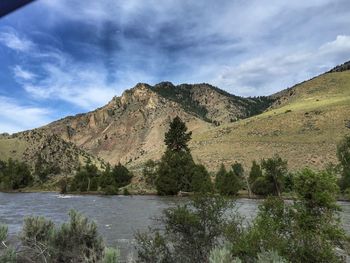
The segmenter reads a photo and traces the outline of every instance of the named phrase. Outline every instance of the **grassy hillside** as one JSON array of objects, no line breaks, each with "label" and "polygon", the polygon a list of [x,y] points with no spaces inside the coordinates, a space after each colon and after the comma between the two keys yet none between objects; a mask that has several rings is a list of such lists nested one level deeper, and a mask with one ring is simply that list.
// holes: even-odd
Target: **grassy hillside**
[{"label": "grassy hillside", "polygon": [[320,168],[330,162],[336,162],[336,145],[343,136],[350,133],[350,71],[344,71],[324,74],[311,80],[276,94],[280,101],[271,109],[259,115],[244,120],[214,128],[199,134],[195,134],[191,145],[196,158],[212,169],[216,169],[220,163],[231,164],[236,160],[244,163],[245,167],[250,167],[252,160],[271,156],[277,153],[289,160],[289,168],[296,169],[306,166]]}]

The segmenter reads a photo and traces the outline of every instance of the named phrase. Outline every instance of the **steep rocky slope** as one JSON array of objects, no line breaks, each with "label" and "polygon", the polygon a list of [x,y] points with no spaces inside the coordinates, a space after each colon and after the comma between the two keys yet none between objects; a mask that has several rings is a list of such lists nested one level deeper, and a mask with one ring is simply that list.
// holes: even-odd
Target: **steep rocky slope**
[{"label": "steep rocky slope", "polygon": [[188,124],[189,129],[196,133],[203,129],[206,130],[211,124],[189,113],[181,107],[179,103],[167,99],[154,92],[148,84],[138,84],[132,89],[125,91],[121,97],[115,97],[105,106],[89,113],[68,117],[50,124],[42,128],[44,130],[50,133],[56,134],[65,140],[71,142],[92,154],[100,157],[113,164],[120,162],[127,163],[154,158],[159,158],[164,150],[163,142],[164,134],[168,128],[168,125],[171,119],[178,115]]}]

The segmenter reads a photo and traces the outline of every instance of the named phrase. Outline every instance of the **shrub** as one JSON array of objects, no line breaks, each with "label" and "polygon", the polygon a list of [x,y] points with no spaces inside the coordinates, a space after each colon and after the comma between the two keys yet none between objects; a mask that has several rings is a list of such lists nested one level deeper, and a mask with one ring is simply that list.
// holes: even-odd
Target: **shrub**
[{"label": "shrub", "polygon": [[217,247],[213,249],[210,253],[209,258],[209,263],[232,263],[231,251],[230,250],[229,246],[225,246],[221,247]]},{"label": "shrub", "polygon": [[223,164],[222,164],[217,174],[216,173],[216,178],[215,182],[217,191],[221,194],[227,196],[232,195],[236,195],[238,192],[242,187],[242,182],[240,178],[232,171],[227,172]]},{"label": "shrub", "polygon": [[197,196],[192,199],[189,204],[182,205],[165,210],[163,216],[160,220],[164,226],[164,231],[151,230],[148,234],[140,234],[136,235],[138,256],[141,262],[208,262],[209,255],[212,250],[220,244],[224,237],[226,228],[229,224],[232,227],[237,225],[236,218],[228,217],[226,213],[229,208],[232,208],[232,202],[221,197],[205,196]]},{"label": "shrub", "polygon": [[20,255],[21,257],[30,258],[36,261],[41,260],[40,262],[74,262],[78,263],[89,262],[98,262],[102,260],[105,247],[103,242],[97,231],[97,227],[95,223],[91,222],[85,217],[74,211],[69,212],[70,219],[69,222],[62,225],[56,229],[53,222],[42,217],[30,217],[25,220],[21,236],[21,240],[24,247],[29,249],[24,249]]},{"label": "shrub", "polygon": [[257,263],[288,263],[288,261],[280,256],[277,252],[273,250],[268,250],[270,251],[265,251],[258,254],[257,257]]},{"label": "shrub", "polygon": [[265,196],[269,194],[273,191],[273,187],[271,183],[264,178],[266,177],[258,177],[254,182],[252,185],[251,189],[254,194],[261,195]]},{"label": "shrub", "polygon": [[342,176],[340,182],[340,186],[342,191],[350,187],[350,136],[347,136],[338,144],[337,149],[337,156],[340,163],[342,172]]},{"label": "shrub", "polygon": [[267,198],[259,208],[258,214],[252,226],[244,236],[243,241],[234,250],[236,255],[247,258],[251,258],[261,252],[272,250],[276,252],[285,259],[294,262],[341,262],[340,255],[336,252],[335,248],[345,248],[347,243],[347,238],[345,233],[340,224],[340,220],[338,212],[339,208],[336,203],[337,189],[336,179],[333,175],[326,172],[315,172],[308,169],[305,169],[295,175],[295,190],[298,197],[293,203],[285,203],[281,198]]},{"label": "shrub", "polygon": [[120,252],[118,249],[110,248],[106,248],[104,252],[104,257],[102,262],[105,263],[117,263],[119,262]]}]

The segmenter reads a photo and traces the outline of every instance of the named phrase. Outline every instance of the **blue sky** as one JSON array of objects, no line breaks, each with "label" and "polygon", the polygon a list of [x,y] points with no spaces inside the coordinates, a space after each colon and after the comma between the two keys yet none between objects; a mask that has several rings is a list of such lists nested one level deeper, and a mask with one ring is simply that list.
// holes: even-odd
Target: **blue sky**
[{"label": "blue sky", "polygon": [[308,79],[350,59],[350,1],[346,0],[200,0],[83,0],[39,0],[1,19],[0,20],[0,132],[15,132],[40,126],[62,117],[92,110],[105,104],[115,95],[119,95],[139,82],[154,84],[163,81],[170,81],[176,84],[208,82],[233,94],[245,96],[268,95],[304,80]]}]

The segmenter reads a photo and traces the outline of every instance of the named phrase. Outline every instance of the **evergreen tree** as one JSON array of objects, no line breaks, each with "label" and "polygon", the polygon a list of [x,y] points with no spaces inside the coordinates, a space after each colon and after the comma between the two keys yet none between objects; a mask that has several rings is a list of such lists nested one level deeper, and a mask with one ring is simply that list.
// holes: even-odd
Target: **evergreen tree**
[{"label": "evergreen tree", "polygon": [[160,195],[174,195],[181,191],[192,191],[192,170],[195,164],[190,153],[188,152],[182,152],[167,150],[163,156],[159,165],[158,172],[158,177],[156,181],[156,185],[157,191]]},{"label": "evergreen tree", "polygon": [[213,191],[213,187],[210,176],[206,168],[202,165],[195,165],[192,170],[192,191],[199,193],[209,193]]},{"label": "evergreen tree", "polygon": [[117,164],[119,165],[115,165],[112,170],[111,173],[111,174],[114,179],[115,183],[118,188],[123,187],[129,184],[130,184],[133,174],[124,166],[120,163]]},{"label": "evergreen tree", "polygon": [[165,139],[164,141],[166,145],[168,150],[175,151],[185,151],[189,152],[188,143],[191,139],[192,132],[187,132],[187,128],[185,123],[179,118],[181,117],[176,116],[170,124],[170,128],[168,132],[165,135]]},{"label": "evergreen tree", "polygon": [[254,183],[256,179],[263,176],[261,168],[259,164],[254,160],[252,163],[251,172],[250,170],[249,177],[249,183],[252,184]]},{"label": "evergreen tree", "polygon": [[232,170],[234,174],[238,176],[239,178],[243,179],[244,177],[244,169],[241,163],[235,162],[232,166]]},{"label": "evergreen tree", "polygon": [[195,165],[188,146],[188,143],[191,138],[191,132],[187,132],[187,128],[184,122],[177,116],[173,120],[170,124],[170,129],[165,135],[165,143],[167,148],[159,164],[158,171],[157,170],[158,176],[156,183],[157,192],[162,195],[172,195],[176,194],[180,191],[192,191],[192,181],[193,169]]},{"label": "evergreen tree", "polygon": [[216,175],[215,181],[215,185],[218,192],[223,195],[236,195],[241,188],[242,186],[242,180],[237,176],[233,170],[227,172],[224,165],[222,164],[219,170]]},{"label": "evergreen tree", "polygon": [[219,189],[221,189],[224,179],[225,175],[226,177],[227,171],[223,163],[222,163],[216,175],[215,180],[215,187],[219,192]]}]

